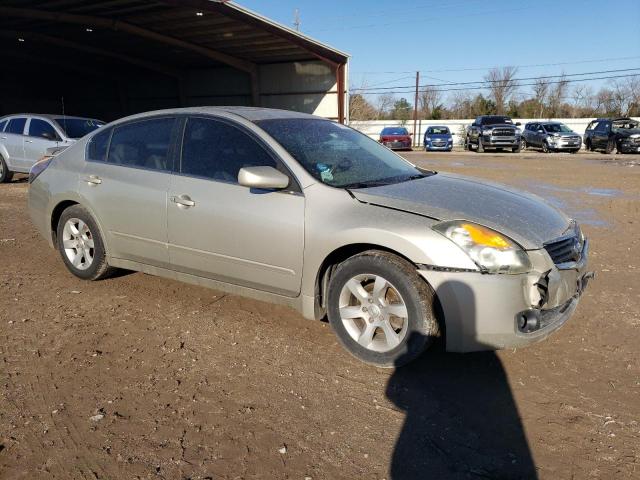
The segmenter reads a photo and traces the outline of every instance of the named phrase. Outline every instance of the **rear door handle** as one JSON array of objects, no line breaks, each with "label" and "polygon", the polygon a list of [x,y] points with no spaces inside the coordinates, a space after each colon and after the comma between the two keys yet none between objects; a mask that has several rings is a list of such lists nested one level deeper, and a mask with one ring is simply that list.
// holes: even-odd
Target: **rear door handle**
[{"label": "rear door handle", "polygon": [[28,143],[33,143],[33,140],[25,139],[25,142]]},{"label": "rear door handle", "polygon": [[98,185],[102,183],[102,179],[99,177],[95,175],[91,175],[89,176],[84,178],[83,180],[90,185]]},{"label": "rear door handle", "polygon": [[181,194],[183,195],[169,197],[171,198],[169,199],[174,203],[176,203],[179,208],[187,208],[195,206],[196,203],[189,196],[185,194]]}]

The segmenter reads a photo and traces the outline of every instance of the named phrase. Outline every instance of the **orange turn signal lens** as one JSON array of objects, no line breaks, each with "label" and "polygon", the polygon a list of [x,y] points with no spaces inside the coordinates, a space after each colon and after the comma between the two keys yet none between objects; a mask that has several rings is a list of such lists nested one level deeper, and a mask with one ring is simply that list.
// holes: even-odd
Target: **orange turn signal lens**
[{"label": "orange turn signal lens", "polygon": [[460,226],[465,230],[466,230],[471,238],[476,244],[491,247],[498,249],[506,249],[512,246],[505,238],[492,230],[481,226],[465,223]]}]

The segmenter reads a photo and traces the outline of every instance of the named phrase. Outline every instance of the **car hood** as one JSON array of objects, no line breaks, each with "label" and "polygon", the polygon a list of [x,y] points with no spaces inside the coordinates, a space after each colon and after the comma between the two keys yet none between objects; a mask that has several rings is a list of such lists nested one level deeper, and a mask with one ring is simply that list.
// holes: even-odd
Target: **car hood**
[{"label": "car hood", "polygon": [[503,123],[505,124],[497,124],[483,125],[482,128],[483,129],[504,128],[512,128],[514,129],[519,128],[515,124]]},{"label": "car hood", "polygon": [[575,132],[554,132],[548,134],[552,136],[569,137],[577,137],[581,136],[577,133]]},{"label": "car hood", "polygon": [[510,237],[526,249],[538,249],[543,247],[543,243],[561,236],[570,225],[570,219],[560,211],[537,196],[514,190],[498,184],[489,183],[472,178],[451,174],[438,173],[421,179],[384,186],[351,190],[356,199],[362,202],[405,211],[442,221],[453,220],[465,220],[489,227]]},{"label": "car hood", "polygon": [[618,130],[618,134],[621,136],[629,137],[633,136],[637,136],[640,135],[640,129],[627,129],[629,130],[619,131]]}]

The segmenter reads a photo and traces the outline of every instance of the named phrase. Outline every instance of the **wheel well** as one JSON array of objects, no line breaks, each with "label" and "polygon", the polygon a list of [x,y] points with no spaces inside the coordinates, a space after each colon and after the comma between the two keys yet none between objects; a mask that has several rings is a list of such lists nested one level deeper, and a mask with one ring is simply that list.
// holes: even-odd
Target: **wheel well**
[{"label": "wheel well", "polygon": [[73,201],[67,200],[69,201],[64,201],[60,203],[53,209],[51,217],[51,225],[50,223],[52,239],[55,246],[57,239],[56,237],[57,233],[57,228],[59,220],[64,210],[73,205],[79,204]]},{"label": "wheel well", "polygon": [[388,252],[404,259],[413,264],[411,260],[394,250],[376,244],[361,243],[357,244],[352,244],[343,246],[333,251],[326,257],[321,265],[316,278],[315,287],[316,309],[316,318],[323,318],[326,314],[326,292],[331,274],[336,266],[348,258],[369,250],[376,250]]}]

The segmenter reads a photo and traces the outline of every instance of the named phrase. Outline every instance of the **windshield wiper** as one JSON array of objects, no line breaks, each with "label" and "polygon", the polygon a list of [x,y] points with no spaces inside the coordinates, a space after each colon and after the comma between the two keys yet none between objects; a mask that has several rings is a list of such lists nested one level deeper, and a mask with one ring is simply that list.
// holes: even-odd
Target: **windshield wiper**
[{"label": "windshield wiper", "polygon": [[350,189],[354,189],[374,187],[389,185],[389,182],[383,181],[363,181],[361,182],[355,182],[347,184],[341,186],[341,188]]}]

